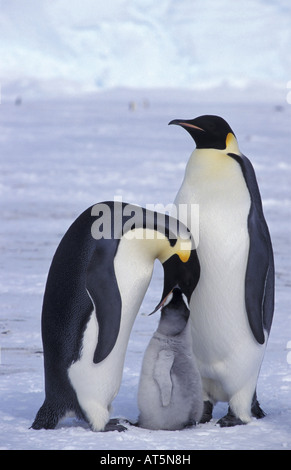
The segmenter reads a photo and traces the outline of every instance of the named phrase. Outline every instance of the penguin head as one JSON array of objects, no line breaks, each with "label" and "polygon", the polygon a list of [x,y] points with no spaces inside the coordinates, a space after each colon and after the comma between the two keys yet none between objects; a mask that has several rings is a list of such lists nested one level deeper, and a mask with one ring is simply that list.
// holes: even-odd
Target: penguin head
[{"label": "penguin head", "polygon": [[165,305],[166,302],[170,297],[175,288],[179,288],[182,294],[184,294],[189,304],[193,292],[199,280],[200,274],[200,266],[196,250],[192,249],[189,253],[188,257],[181,255],[181,252],[175,253],[162,263],[164,271],[164,286],[161,300],[152,313],[152,314]]},{"label": "penguin head", "polygon": [[164,335],[169,336],[175,336],[179,334],[183,331],[187,324],[190,315],[190,311],[187,305],[186,306],[187,301],[180,288],[175,288],[167,300],[167,303],[163,307],[161,311],[161,316],[158,328],[158,332]]},{"label": "penguin head", "polygon": [[186,120],[176,119],[169,122],[169,125],[174,124],[183,127],[191,136],[195,141],[197,149],[211,148],[212,149],[224,150],[235,140],[236,143],[235,135],[228,123],[221,117],[213,115],[204,115],[191,120]]}]

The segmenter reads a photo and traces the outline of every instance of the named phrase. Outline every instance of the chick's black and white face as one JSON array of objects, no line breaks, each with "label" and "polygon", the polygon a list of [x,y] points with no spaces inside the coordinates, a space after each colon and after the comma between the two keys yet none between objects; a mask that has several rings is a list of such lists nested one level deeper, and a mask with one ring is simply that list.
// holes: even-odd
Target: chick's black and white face
[{"label": "chick's black and white face", "polygon": [[179,334],[183,331],[187,324],[189,317],[190,313],[186,296],[182,292],[179,288],[175,288],[172,293],[168,296],[167,301],[161,311],[161,316],[159,325],[158,332],[166,336],[175,336]]}]

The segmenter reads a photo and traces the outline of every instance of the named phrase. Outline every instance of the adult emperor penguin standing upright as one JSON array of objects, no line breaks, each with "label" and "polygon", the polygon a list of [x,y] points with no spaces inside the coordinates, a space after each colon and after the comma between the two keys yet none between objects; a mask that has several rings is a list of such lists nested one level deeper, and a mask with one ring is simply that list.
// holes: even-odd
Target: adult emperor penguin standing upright
[{"label": "adult emperor penguin standing upright", "polygon": [[[212,416],[213,405],[218,401],[225,401],[229,403],[228,413],[218,421],[221,427],[248,423],[254,415],[257,419],[265,416],[257,401],[256,390],[257,380],[272,322],[274,306],[274,266],[272,246],[268,229],[264,216],[260,194],[253,166],[247,158],[240,152],[235,134],[225,120],[218,116],[204,115],[192,120],[174,120],[169,123],[181,126],[191,135],[197,145],[188,162],[183,182],[175,200],[178,212],[181,204],[199,204],[199,241],[197,251],[201,267],[201,275],[199,283],[191,298],[190,308],[194,351],[203,382],[204,400],[204,411],[202,422],[208,422]],[[192,221],[188,220],[189,228]]]},{"label": "adult emperor penguin standing upright", "polygon": [[189,300],[199,279],[200,267],[190,232],[183,224],[168,216],[136,206],[116,201],[109,201],[90,207],[79,216],[64,235],[54,256],[49,272],[44,296],[42,314],[42,334],[44,353],[45,387],[45,400],[38,412],[32,427],[36,429],[52,429],[69,411],[86,420],[94,431],[121,429],[119,425],[109,423],[111,403],[118,392],[122,377],[123,366],[130,332],[151,278],[155,259],[159,259],[164,269],[164,286],[162,302],[177,285]]}]

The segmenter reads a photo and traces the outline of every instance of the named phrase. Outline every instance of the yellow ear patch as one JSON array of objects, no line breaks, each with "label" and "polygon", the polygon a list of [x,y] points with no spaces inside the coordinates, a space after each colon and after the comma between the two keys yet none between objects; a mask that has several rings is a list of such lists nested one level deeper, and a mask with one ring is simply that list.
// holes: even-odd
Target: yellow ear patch
[{"label": "yellow ear patch", "polygon": [[240,154],[240,152],[237,141],[236,137],[232,133],[228,133],[226,139],[226,147],[225,151],[227,151],[227,153],[233,153]]},{"label": "yellow ear patch", "polygon": [[226,139],[226,147],[228,147],[232,143],[234,136],[232,133],[228,133]]},{"label": "yellow ear patch", "polygon": [[181,251],[177,252],[177,254],[182,262],[186,263],[189,259],[190,257],[191,251],[185,250],[186,251]]}]

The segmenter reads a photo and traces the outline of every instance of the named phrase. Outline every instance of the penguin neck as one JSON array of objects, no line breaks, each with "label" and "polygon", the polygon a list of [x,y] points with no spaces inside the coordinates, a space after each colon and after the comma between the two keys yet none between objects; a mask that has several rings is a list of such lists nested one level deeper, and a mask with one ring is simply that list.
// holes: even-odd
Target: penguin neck
[{"label": "penguin neck", "polygon": [[[121,295],[123,307],[124,311],[130,311],[129,316],[133,315],[133,321],[139,309],[149,284],[152,275],[155,259],[159,259],[161,263],[165,262],[168,258],[177,252],[182,242],[184,248],[184,242],[177,240],[176,244],[172,247],[167,237],[161,233],[151,229],[138,228],[128,232],[121,238],[114,261],[114,267],[117,281]],[[189,238],[189,244],[191,250],[191,242]]]},{"label": "penguin neck", "polygon": [[185,342],[185,337],[189,337],[187,336],[190,335],[190,325],[189,321],[188,321],[184,328],[178,333],[174,335],[172,335],[166,334],[161,331],[159,327],[158,328],[155,332],[153,337],[160,341],[168,344],[183,343]]},{"label": "penguin neck", "polygon": [[233,134],[229,133],[226,139],[226,148],[222,150],[209,148],[196,148],[191,155],[188,162],[185,174],[186,181],[191,184],[196,183],[196,179],[200,178],[203,184],[211,183],[218,180],[227,182],[234,171],[239,171],[239,165],[233,158],[228,155],[230,153],[241,155],[236,138]]},{"label": "penguin neck", "polygon": [[183,261],[187,261],[190,255],[192,248],[191,239],[182,239],[178,237],[172,247],[169,240],[163,233],[153,229],[137,228],[128,232],[122,237],[120,242],[123,245],[128,244],[129,257],[138,260],[141,266],[144,263],[153,265],[155,260],[158,259],[162,264],[175,254],[177,254]]}]

